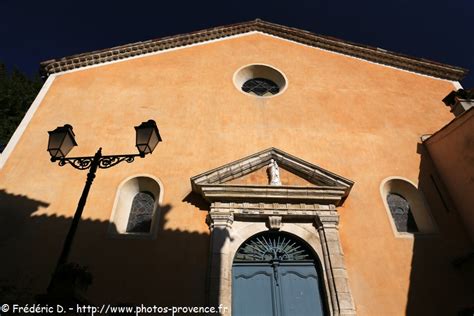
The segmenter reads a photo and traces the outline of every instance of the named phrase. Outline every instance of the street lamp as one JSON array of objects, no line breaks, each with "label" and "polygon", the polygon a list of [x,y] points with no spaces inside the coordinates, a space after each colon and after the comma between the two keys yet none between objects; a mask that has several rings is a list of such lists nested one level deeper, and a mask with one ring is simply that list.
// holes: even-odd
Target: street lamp
[{"label": "street lamp", "polygon": [[72,244],[86,201],[92,183],[98,168],[105,169],[116,165],[123,161],[129,163],[133,162],[135,157],[139,157],[143,158],[147,154],[152,153],[159,142],[162,141],[156,122],[152,120],[148,120],[135,127],[136,133],[136,146],[139,152],[138,154],[115,155],[102,155],[100,147],[94,156],[65,158],[74,146],[77,146],[72,126],[68,124],[49,132],[48,150],[51,156],[51,162],[57,161],[60,166],[68,164],[79,170],[89,170],[84,188],[76,209],[74,216],[51,280],[47,290],[50,292],[54,286],[54,282],[62,266],[66,264]]}]

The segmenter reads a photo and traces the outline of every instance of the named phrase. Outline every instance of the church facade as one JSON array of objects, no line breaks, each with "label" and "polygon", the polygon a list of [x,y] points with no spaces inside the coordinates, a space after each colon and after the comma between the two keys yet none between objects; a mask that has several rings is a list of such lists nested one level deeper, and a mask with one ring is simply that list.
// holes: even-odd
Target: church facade
[{"label": "church facade", "polygon": [[[41,65],[48,80],[0,157],[1,250],[5,255],[0,272],[3,300],[11,302],[30,302],[47,290],[88,173],[49,161],[47,131],[70,123],[78,144],[68,156],[93,156],[100,146],[104,155],[136,153],[134,126],[150,119],[157,123],[162,140],[151,155],[97,170],[67,261],[86,267],[92,282],[76,293],[87,304],[225,307],[224,315],[453,315],[473,308],[472,263],[472,204],[467,196],[472,184],[468,179],[461,195],[452,194],[457,180],[446,181],[445,171],[439,172],[444,150],[436,150],[437,131],[455,118],[443,101],[448,94],[461,88],[459,82],[466,73],[464,69],[339,40],[259,20],[46,61]],[[472,117],[472,108],[462,115],[461,123]],[[467,142],[460,150],[473,149]],[[469,139],[469,124],[463,135]]]}]

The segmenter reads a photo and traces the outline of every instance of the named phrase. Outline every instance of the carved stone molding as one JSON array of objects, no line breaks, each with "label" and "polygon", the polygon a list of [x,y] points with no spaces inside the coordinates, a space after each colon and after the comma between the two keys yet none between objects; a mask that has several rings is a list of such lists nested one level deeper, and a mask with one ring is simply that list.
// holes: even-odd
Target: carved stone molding
[{"label": "carved stone molding", "polygon": [[[354,182],[329,171],[323,168],[293,156],[277,148],[270,148],[190,178],[193,191],[203,196],[204,199],[211,203],[216,202],[249,202],[256,203],[260,202],[267,203],[299,203],[341,206],[349,194]],[[249,174],[269,164],[273,160],[280,167],[302,178],[314,186],[276,185],[244,185],[232,184],[228,182]]]},{"label": "carved stone molding", "polygon": [[268,219],[268,225],[270,229],[275,230],[279,230],[282,226],[282,217],[280,216],[269,216]]},{"label": "carved stone molding", "polygon": [[313,222],[316,218],[326,225],[338,225],[339,221],[339,215],[334,205],[305,204],[303,203],[294,204],[290,203],[250,203],[216,202],[211,204],[209,216],[213,216],[219,220],[223,220],[219,217],[225,217],[232,213],[232,220],[250,219],[255,220],[267,221],[270,216],[274,216],[283,217],[281,219],[304,222]]},{"label": "carved stone molding", "polygon": [[234,218],[233,213],[229,212],[225,213],[226,212],[210,212],[207,217],[207,223],[212,231],[215,227],[228,228],[226,227],[231,227],[234,220]]}]

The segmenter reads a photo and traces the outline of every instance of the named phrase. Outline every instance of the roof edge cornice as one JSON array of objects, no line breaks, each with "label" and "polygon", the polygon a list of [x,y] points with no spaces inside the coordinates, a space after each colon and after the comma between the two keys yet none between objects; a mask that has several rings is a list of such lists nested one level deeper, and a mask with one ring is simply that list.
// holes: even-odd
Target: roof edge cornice
[{"label": "roof edge cornice", "polygon": [[244,201],[248,202],[253,201],[266,201],[290,203],[311,203],[332,204],[338,206],[342,205],[342,201],[346,194],[346,188],[342,187],[311,187],[289,186],[273,186],[269,185],[265,186],[239,185],[200,185],[200,190],[203,197],[209,202],[238,201]]},{"label": "roof edge cornice", "polygon": [[47,76],[52,74],[125,59],[137,56],[200,43],[255,31],[275,36],[302,44],[327,50],[397,68],[443,79],[459,81],[467,75],[467,69],[409,56],[373,47],[353,43],[330,37],[315,34],[311,32],[268,22],[258,19],[251,21],[229,25],[216,27],[199,31],[119,46],[107,49],[99,50],[41,62],[42,73]]}]

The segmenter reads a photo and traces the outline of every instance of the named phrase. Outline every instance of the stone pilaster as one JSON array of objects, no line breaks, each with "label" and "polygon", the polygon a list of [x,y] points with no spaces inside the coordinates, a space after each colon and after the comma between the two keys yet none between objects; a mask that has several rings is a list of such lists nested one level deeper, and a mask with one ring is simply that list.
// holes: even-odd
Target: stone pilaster
[{"label": "stone pilaster", "polygon": [[208,216],[207,221],[211,231],[210,256],[209,279],[209,302],[210,306],[218,306],[221,304],[228,309],[230,313],[231,303],[231,262],[229,262],[230,258],[228,243],[230,235],[230,231],[234,218],[232,213],[213,212],[211,205],[211,210]]},{"label": "stone pilaster", "polygon": [[348,282],[348,275],[345,267],[344,256],[339,238],[338,227],[338,217],[332,218],[315,218],[315,225],[320,237],[324,256],[324,264],[326,268],[327,277],[331,300],[331,306],[333,310],[333,315],[340,316],[356,315],[355,305],[351,293]]}]

